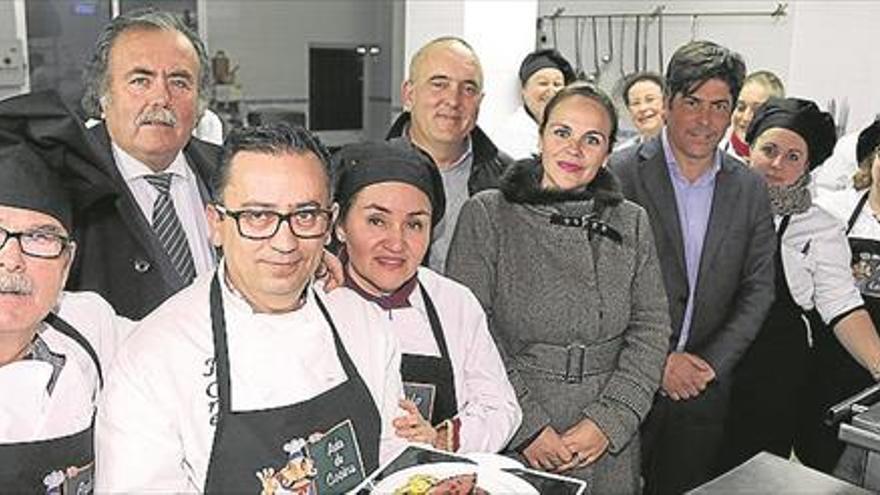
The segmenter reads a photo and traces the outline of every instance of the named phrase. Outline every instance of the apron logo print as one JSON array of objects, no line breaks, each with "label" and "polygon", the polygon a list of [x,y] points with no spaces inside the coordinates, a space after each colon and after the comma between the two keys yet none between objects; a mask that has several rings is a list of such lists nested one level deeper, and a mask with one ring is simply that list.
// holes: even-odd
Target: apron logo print
[{"label": "apron logo print", "polygon": [[71,466],[64,470],[57,470],[53,471],[44,477],[43,483],[46,487],[46,495],[72,495],[91,494],[93,491],[93,482],[92,473],[93,463],[89,464],[81,467]]},{"label": "apron logo print", "polygon": [[309,495],[313,493],[312,482],[318,473],[313,461],[306,453],[307,442],[300,438],[295,438],[286,443],[282,448],[289,455],[286,464],[276,472],[272,467],[264,468],[257,472],[256,476],[260,481],[262,488],[261,495],[272,495],[284,493],[290,493],[300,495]]},{"label": "apron logo print", "polygon": [[855,260],[852,266],[853,275],[856,280],[856,284],[862,294],[873,297],[880,295],[880,256],[871,253],[861,252],[854,256]]}]

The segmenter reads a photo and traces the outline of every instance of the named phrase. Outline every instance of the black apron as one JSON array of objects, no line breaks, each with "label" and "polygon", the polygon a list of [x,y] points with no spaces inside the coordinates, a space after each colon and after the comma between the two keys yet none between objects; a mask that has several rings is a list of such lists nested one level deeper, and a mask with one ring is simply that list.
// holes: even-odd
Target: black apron
[{"label": "black apron", "polygon": [[742,463],[761,451],[768,451],[785,458],[789,457],[795,436],[799,406],[807,374],[808,339],[803,309],[793,300],[786,278],[781,252],[783,235],[789,224],[790,216],[783,216],[778,232],[778,245],[775,257],[775,300],[755,340],[750,346],[735,370],[725,442],[723,447],[720,472],[726,471]]},{"label": "black apron", "polygon": [[[824,327],[819,331],[814,332],[814,347],[810,371],[810,388],[804,418],[805,422],[800,428],[796,453],[803,464],[828,473],[832,472],[846,445],[837,438],[839,425],[827,426],[823,421],[827,408],[875,383],[870,375],[845,349],[838,341],[832,329]],[[852,255],[851,265],[866,308],[875,326],[880,325],[880,241],[860,238],[848,238]],[[869,198],[867,190],[848,219],[846,233],[848,237]]]},{"label": "black apron", "polygon": [[[62,495],[73,494],[91,494],[93,490],[94,466],[93,421],[89,427],[79,432],[67,436],[39,441],[7,444],[0,444],[0,493],[42,493]],[[49,314],[44,321],[56,330],[72,339],[84,349],[96,365],[100,386],[103,386],[102,370],[95,351],[86,339],[75,329],[61,318],[53,314]],[[76,366],[71,361],[67,366]]]},{"label": "black apron", "polygon": [[[205,484],[205,493],[261,493],[273,493],[275,489],[291,489],[308,486],[321,495],[343,493],[351,489],[378,466],[381,419],[374,400],[343,345],[333,322],[319,298],[315,299],[332,332],[337,355],[348,378],[345,382],[315,397],[297,404],[260,410],[235,412],[231,410],[231,388],[225,319],[218,275],[214,275],[211,288],[210,301],[218,388],[219,414]],[[326,440],[337,425],[344,430],[350,425],[353,435],[346,438],[354,443],[336,453],[337,446],[321,444],[313,435],[327,433]],[[333,459],[340,459],[340,465],[333,467]],[[323,459],[329,457],[329,465]]]},{"label": "black apron", "polygon": [[453,369],[442,326],[431,298],[420,283],[420,288],[433,336],[440,352],[440,357],[405,353],[401,356],[401,372],[406,397],[416,402],[423,417],[430,420],[431,424],[436,426],[444,420],[453,418],[458,413]]}]

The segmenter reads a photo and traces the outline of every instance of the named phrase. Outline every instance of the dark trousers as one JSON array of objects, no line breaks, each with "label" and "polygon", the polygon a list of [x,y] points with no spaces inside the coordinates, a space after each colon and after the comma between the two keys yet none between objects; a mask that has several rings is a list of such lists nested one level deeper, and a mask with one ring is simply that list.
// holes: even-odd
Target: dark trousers
[{"label": "dark trousers", "polygon": [[802,324],[794,328],[763,328],[736,368],[731,393],[731,400],[719,468],[719,474],[736,467],[764,450],[784,458],[790,457],[803,407],[807,377],[808,350],[805,331]]},{"label": "dark trousers", "polygon": [[724,424],[729,398],[729,387],[724,381],[717,381],[710,384],[701,395],[693,399],[676,401],[658,394],[651,411],[642,426],[642,473],[645,480],[644,494],[649,495],[659,494],[668,495],[683,493],[712,479],[716,473],[719,449],[723,436]]}]

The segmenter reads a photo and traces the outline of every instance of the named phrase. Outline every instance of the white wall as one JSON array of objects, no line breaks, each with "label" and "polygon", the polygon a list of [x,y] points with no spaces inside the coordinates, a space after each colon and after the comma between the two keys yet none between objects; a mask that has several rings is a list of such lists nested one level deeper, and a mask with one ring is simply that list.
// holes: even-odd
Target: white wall
[{"label": "white wall", "polygon": [[791,60],[787,84],[792,95],[803,95],[816,100],[822,107],[832,98],[837,98],[839,107],[841,99],[846,98],[850,107],[848,126],[850,132],[857,131],[869,124],[880,110],[880,52],[877,48],[877,31],[880,24],[880,3],[868,1],[804,2],[797,4],[797,20],[791,42]]},{"label": "white wall", "polygon": [[[813,99],[824,109],[832,96],[840,102],[845,96],[851,108],[848,123],[849,131],[863,127],[880,109],[880,51],[875,50],[877,25],[880,21],[880,2],[866,1],[846,1],[824,2],[808,0],[787,1],[787,15],[781,18],[759,17],[697,17],[695,38],[713,40],[743,54],[749,71],[767,69],[777,73],[785,82],[789,95]],[[626,12],[649,12],[662,2],[635,0],[621,2],[594,0],[539,0],[540,15],[549,15],[558,7],[565,7],[564,14],[596,14]],[[666,12],[774,11],[778,1],[700,1],[666,0]],[[666,62],[677,46],[691,39],[691,18],[665,18],[664,23],[664,47]],[[559,38],[560,50],[574,63],[574,45],[572,37],[572,21],[560,21]],[[600,86],[612,91],[620,75],[616,59],[600,79]],[[625,68],[632,70],[634,21],[630,20],[626,27]],[[658,70],[656,24],[652,24],[649,33],[649,69]],[[588,67],[592,67],[592,42],[590,25],[585,30]],[[552,44],[552,30],[547,22],[545,30]],[[615,20],[614,31],[619,34],[620,22]],[[606,33],[604,24],[600,23],[600,33]],[[600,38],[600,46],[604,48],[608,44]]]}]

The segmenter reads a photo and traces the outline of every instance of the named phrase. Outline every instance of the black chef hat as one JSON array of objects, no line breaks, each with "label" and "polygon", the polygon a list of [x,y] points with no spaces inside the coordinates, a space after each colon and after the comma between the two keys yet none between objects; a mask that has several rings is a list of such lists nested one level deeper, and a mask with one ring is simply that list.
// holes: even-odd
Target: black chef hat
[{"label": "black chef hat", "polygon": [[834,121],[829,113],[821,111],[813,101],[796,98],[779,98],[771,97],[757,111],[746,134],[746,141],[750,144],[767,129],[774,128],[782,128],[790,130],[796,133],[806,142],[808,149],[809,166],[811,170],[820,165],[831,155],[836,141],[836,133]]},{"label": "black chef hat", "polygon": [[532,52],[525,57],[518,72],[522,87],[535,72],[545,68],[555,68],[562,72],[565,84],[572,82],[575,78],[575,74],[569,62],[555,49],[545,49]]},{"label": "black chef hat", "polygon": [[56,173],[31,147],[23,143],[19,143],[0,147],[0,205],[37,211],[53,217],[61,223],[68,233],[72,232],[72,208],[69,196]]},{"label": "black chef hat", "polygon": [[428,155],[404,143],[366,142],[349,145],[342,148],[334,158],[335,179],[334,200],[338,202],[342,211],[346,211],[354,195],[363,188],[373,184],[388,182],[403,182],[417,187],[427,195],[432,205],[432,225],[437,225],[443,217],[445,210],[445,193],[441,176],[437,167]]},{"label": "black chef hat", "polygon": [[861,131],[858,137],[856,152],[857,162],[859,164],[873,152],[880,143],[880,120],[875,120],[873,123]]}]

